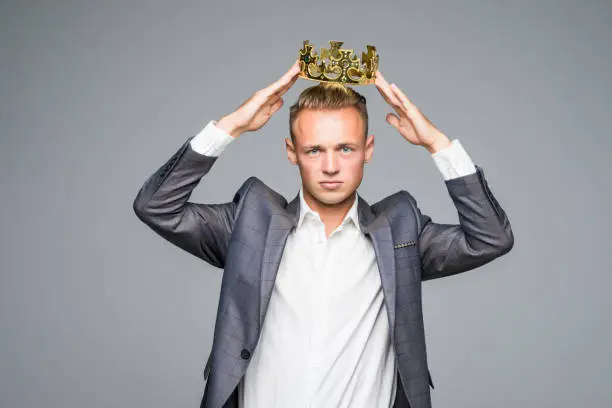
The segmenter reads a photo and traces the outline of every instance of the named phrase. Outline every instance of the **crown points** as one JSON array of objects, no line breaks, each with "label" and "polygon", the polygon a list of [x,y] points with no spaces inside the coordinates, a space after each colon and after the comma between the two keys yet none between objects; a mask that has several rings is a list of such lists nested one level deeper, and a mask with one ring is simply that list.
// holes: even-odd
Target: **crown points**
[{"label": "crown points", "polygon": [[329,41],[331,48],[322,48],[319,55],[313,50],[313,46],[308,39],[303,42],[303,48],[299,51],[300,67],[301,69],[300,76],[304,78],[324,82],[337,82],[345,84],[360,85],[373,83],[379,62],[379,57],[374,46],[367,45],[367,52],[362,52],[362,56],[361,61],[352,49],[342,49],[343,42],[339,41]]}]

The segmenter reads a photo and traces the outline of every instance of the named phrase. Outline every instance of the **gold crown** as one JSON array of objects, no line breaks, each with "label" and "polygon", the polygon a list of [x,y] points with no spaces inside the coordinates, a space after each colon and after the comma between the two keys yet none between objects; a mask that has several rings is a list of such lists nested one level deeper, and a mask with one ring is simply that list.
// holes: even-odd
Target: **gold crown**
[{"label": "gold crown", "polygon": [[321,54],[319,57],[308,40],[304,40],[303,48],[299,52],[300,67],[301,69],[299,76],[308,79],[324,82],[335,82],[343,84],[360,85],[364,85],[374,83],[375,77],[375,73],[378,69],[379,57],[374,46],[367,45],[367,53],[363,51],[361,60],[354,54],[354,50],[350,49],[341,49],[343,42],[335,41],[329,41],[330,45],[329,49],[321,48]]}]

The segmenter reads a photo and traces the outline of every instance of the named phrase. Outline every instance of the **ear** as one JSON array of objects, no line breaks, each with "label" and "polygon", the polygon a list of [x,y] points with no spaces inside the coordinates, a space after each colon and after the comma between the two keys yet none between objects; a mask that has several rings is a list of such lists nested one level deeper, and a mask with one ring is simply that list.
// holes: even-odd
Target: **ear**
[{"label": "ear", "polygon": [[364,159],[366,163],[370,161],[372,157],[374,149],[374,135],[370,134],[366,140],[365,147],[365,155]]},{"label": "ear", "polygon": [[295,147],[291,139],[286,137],[285,142],[288,159],[293,165],[297,165],[297,155],[295,149]]}]

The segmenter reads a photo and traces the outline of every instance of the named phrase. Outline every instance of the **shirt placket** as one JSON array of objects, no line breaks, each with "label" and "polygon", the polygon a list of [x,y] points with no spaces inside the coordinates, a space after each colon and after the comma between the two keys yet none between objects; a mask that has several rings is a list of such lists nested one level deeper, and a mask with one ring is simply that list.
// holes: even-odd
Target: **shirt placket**
[{"label": "shirt placket", "polygon": [[311,249],[310,253],[311,259],[312,275],[308,282],[308,292],[309,340],[309,376],[310,378],[309,407],[315,399],[316,395],[316,390],[320,376],[321,360],[324,335],[324,317],[326,289],[326,258],[328,242],[325,236],[325,229],[320,219],[313,219],[310,228],[310,244]]}]

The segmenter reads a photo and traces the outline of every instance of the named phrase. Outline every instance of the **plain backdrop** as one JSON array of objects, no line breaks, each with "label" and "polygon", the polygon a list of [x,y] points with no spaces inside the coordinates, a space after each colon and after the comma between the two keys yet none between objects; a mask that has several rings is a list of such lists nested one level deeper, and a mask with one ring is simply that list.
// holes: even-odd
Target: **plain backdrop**
[{"label": "plain backdrop", "polygon": [[[509,216],[515,236],[515,248],[507,255],[468,273],[424,283],[424,312],[430,368],[436,388],[432,391],[433,407],[612,407],[611,242],[611,138],[609,130],[612,59],[612,3],[608,1],[308,1],[31,1],[2,1],[0,7],[0,226],[0,406],[4,408],[55,407],[198,407],[204,387],[202,372],[211,344],[222,272],[163,240],[137,219],[131,205],[144,181],[205,124],[233,110],[254,92],[273,82],[289,68],[306,38],[320,48],[337,39],[360,54],[367,43],[378,47],[381,73],[402,88],[421,110],[451,139],[459,139],[475,163],[482,167],[494,194]],[[408,144],[384,119],[391,110],[372,85],[358,88],[367,98],[376,148],[358,192],[371,204],[403,188],[412,193],[425,213],[438,222],[455,223],[458,218],[441,176],[425,149]],[[285,97],[285,105],[260,132],[245,135],[228,147],[194,192],[191,200],[212,203],[229,201],[246,177],[256,176],[291,200],[299,190],[299,173],[287,160],[283,140],[288,134],[288,108],[301,91],[315,82],[300,79]]]}]

